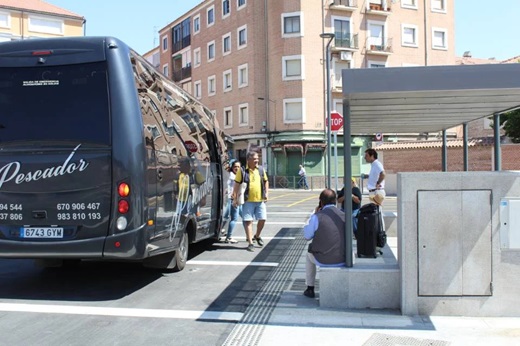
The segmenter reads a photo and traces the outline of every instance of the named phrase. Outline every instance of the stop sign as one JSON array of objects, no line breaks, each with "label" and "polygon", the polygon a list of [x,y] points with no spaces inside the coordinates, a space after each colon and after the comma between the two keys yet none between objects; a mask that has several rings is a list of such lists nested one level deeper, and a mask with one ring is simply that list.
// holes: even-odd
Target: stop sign
[{"label": "stop sign", "polygon": [[188,150],[193,153],[197,152],[198,150],[198,145],[192,141],[188,140],[189,141],[185,141],[185,145]]},{"label": "stop sign", "polygon": [[331,126],[331,131],[338,131],[342,128],[343,124],[343,118],[340,113],[335,112],[331,112],[330,119],[331,117],[331,123],[330,128]]}]

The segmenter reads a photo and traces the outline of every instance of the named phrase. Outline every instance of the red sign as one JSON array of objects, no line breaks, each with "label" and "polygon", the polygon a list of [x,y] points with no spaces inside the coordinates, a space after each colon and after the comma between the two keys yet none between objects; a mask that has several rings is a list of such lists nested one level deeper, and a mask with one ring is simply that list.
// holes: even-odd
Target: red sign
[{"label": "red sign", "polygon": [[185,145],[190,152],[194,153],[198,151],[198,145],[192,141],[185,141]]},{"label": "red sign", "polygon": [[331,112],[330,119],[331,117],[331,131],[339,131],[343,126],[343,118],[340,113],[335,112]]}]

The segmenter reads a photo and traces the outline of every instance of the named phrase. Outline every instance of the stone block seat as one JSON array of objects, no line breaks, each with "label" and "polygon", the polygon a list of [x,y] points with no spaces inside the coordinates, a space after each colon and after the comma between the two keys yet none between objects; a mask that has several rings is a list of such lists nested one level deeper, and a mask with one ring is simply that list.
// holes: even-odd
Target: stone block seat
[{"label": "stone block seat", "polygon": [[376,258],[358,258],[355,239],[353,246],[353,267],[328,268],[324,267],[319,268],[319,279],[320,283],[319,300],[320,307],[331,308],[360,309],[400,309],[400,271],[397,259],[397,237],[388,237],[386,246],[382,249],[383,255]]}]

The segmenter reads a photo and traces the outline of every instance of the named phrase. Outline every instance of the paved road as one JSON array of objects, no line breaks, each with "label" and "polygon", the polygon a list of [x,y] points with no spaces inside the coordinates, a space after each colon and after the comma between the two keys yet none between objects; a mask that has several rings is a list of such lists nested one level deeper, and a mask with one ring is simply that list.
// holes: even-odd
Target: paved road
[{"label": "paved road", "polygon": [[234,236],[241,241],[237,244],[216,243],[210,246],[195,246],[190,249],[190,259],[184,271],[177,273],[166,273],[143,268],[139,264],[84,262],[77,268],[43,269],[35,267],[31,260],[0,260],[0,345],[222,345],[239,321],[269,283],[268,279],[280,265],[287,265],[290,250],[301,233],[301,228],[318,201],[319,191],[271,190],[268,205],[268,220],[262,236],[267,244],[253,253],[245,251],[246,244],[242,225],[237,225]]}]

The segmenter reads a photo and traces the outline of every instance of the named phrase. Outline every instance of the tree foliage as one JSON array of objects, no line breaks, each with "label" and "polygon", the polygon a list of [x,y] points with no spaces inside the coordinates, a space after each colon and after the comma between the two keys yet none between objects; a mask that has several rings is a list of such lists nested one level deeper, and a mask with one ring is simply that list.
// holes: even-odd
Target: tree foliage
[{"label": "tree foliage", "polygon": [[515,143],[520,143],[520,109],[514,111],[503,114],[500,115],[500,124],[503,128],[506,135]]}]

